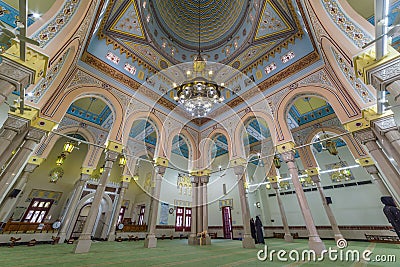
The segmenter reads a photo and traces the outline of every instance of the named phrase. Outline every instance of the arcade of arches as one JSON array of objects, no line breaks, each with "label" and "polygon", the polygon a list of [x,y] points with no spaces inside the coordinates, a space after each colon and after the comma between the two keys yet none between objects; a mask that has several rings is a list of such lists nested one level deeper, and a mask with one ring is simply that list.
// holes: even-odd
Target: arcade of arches
[{"label": "arcade of arches", "polygon": [[[389,44],[380,42],[364,47],[380,33],[373,22],[383,16],[378,9],[362,7],[354,1],[340,0],[169,1],[147,0],[76,0],[28,1],[29,14],[35,9],[41,16],[28,16],[26,30],[14,19],[19,12],[17,1],[1,0],[2,20],[0,79],[0,243],[8,243],[11,237],[22,237],[19,242],[42,241],[74,242],[73,253],[88,253],[94,240],[110,241],[130,239],[144,239],[144,247],[155,248],[160,237],[185,238],[188,245],[213,245],[213,238],[237,239],[244,248],[255,248],[249,219],[259,216],[263,225],[264,237],[279,237],[293,243],[293,237],[307,238],[309,247],[319,254],[325,247],[324,240],[386,238],[395,242],[399,240],[383,212],[382,196],[390,196],[400,204],[400,80],[400,39],[395,35]],[[222,103],[215,103],[206,117],[193,117],[175,98],[174,84],[191,77],[184,64],[191,65],[197,53],[197,15],[200,19],[201,52],[209,69],[207,77],[225,86],[221,89]],[[388,26],[399,18],[400,1],[389,1]],[[12,37],[4,27],[37,41],[36,45]],[[26,60],[20,60],[20,51],[26,45]],[[384,55],[378,58],[378,49],[384,50]]]}]

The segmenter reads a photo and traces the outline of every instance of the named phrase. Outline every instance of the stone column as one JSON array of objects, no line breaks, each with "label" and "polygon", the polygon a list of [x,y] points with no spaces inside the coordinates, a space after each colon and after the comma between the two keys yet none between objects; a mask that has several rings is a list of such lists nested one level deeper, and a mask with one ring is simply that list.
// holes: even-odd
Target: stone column
[{"label": "stone column", "polygon": [[31,174],[39,165],[35,164],[28,163],[25,167],[23,172],[18,181],[14,189],[18,189],[21,191],[20,192],[17,197],[13,198],[7,198],[1,208],[0,217],[0,222],[7,222],[11,215],[11,214],[14,210],[18,200],[18,196],[20,196],[24,189]]},{"label": "stone column", "polygon": [[31,128],[26,136],[23,144],[5,171],[2,175],[0,179],[0,203],[2,203],[7,193],[15,182],[24,165],[25,165],[30,156],[37,145],[45,135],[46,132],[35,128]]},{"label": "stone column", "polygon": [[115,209],[114,216],[112,220],[112,222],[109,234],[108,241],[115,241],[116,233],[115,234],[116,231],[118,220],[119,215],[123,200],[125,192],[125,191],[128,187],[128,185],[129,183],[125,181],[122,181],[120,186],[120,190],[118,198],[118,201]]},{"label": "stone column", "polygon": [[[341,239],[344,239],[342,234],[341,233],[333,213],[328,203],[327,203],[325,194],[321,185],[320,178],[318,174],[310,175],[309,173],[311,180],[315,183],[321,198],[322,202],[324,208],[332,228],[334,235],[335,240],[336,242]],[[314,171],[315,173],[319,173],[314,169],[310,171]]]},{"label": "stone column", "polygon": [[284,228],[284,240],[288,242],[293,242],[293,238],[290,232],[290,230],[288,224],[286,215],[282,201],[280,197],[280,193],[278,189],[279,189],[277,182],[271,182],[271,185],[272,187],[275,191],[279,208],[281,216],[282,223]]},{"label": "stone column", "polygon": [[203,232],[206,232],[205,240],[206,241],[201,244],[206,245],[211,245],[211,239],[208,233],[208,200],[207,185],[209,181],[209,176],[207,175],[203,176],[200,177],[203,187],[202,185],[203,199],[202,197],[203,203],[203,214],[202,212],[203,218],[203,222],[202,220],[203,228]]},{"label": "stone column", "polygon": [[400,134],[398,130],[398,126],[397,126],[393,116],[387,116],[377,119],[372,122],[373,128],[371,128],[377,138],[377,142],[384,148],[385,152],[391,156],[395,161],[400,168]]},{"label": "stone column", "polygon": [[243,248],[255,248],[255,242],[251,235],[250,224],[250,216],[249,207],[247,199],[244,185],[245,181],[245,167],[240,165],[236,165],[238,166],[234,166],[234,172],[237,177],[238,182],[238,186],[240,201],[242,213],[242,219],[243,223],[244,233],[242,237],[242,244]]},{"label": "stone column", "polygon": [[117,151],[108,150],[105,155],[105,162],[104,171],[101,177],[94,196],[89,213],[87,217],[86,221],[81,234],[79,238],[76,246],[73,253],[85,253],[89,252],[91,245],[92,241],[91,240],[93,228],[95,224],[97,217],[102,198],[107,184],[111,169],[119,154]]},{"label": "stone column", "polygon": [[198,245],[199,243],[197,237],[197,192],[197,188],[199,177],[197,176],[191,176],[192,190],[192,206],[191,204],[192,210],[192,211],[191,232],[188,239],[188,244],[191,245]]},{"label": "stone column", "polygon": [[387,181],[390,185],[394,192],[398,202],[400,195],[400,185],[399,174],[385,154],[379,146],[376,141],[376,137],[371,129],[366,129],[364,130],[358,131],[354,133],[354,136],[364,144],[367,148],[371,156],[379,167]]},{"label": "stone column", "polygon": [[198,233],[202,232],[203,226],[203,190],[201,178],[199,175],[199,179],[197,191],[198,191],[197,194],[198,199],[197,204],[198,204],[197,209],[197,229]]},{"label": "stone column", "polygon": [[59,232],[58,237],[60,237],[59,243],[62,243],[67,239],[69,230],[72,230],[73,224],[72,220],[76,211],[78,203],[81,198],[82,193],[86,183],[89,179],[90,178],[90,174],[85,173],[81,173],[80,179],[75,183],[74,190],[72,197],[71,197],[68,205],[67,210],[64,216],[61,220],[61,227]]},{"label": "stone column", "polygon": [[[365,170],[372,176],[372,180],[374,184],[376,184],[380,192],[383,196],[388,196],[392,195],[384,183],[381,178],[380,173],[376,166],[373,163],[372,165],[364,166]],[[371,161],[372,163],[372,158]]]},{"label": "stone column", "polygon": [[[7,119],[4,123],[0,131],[0,167],[2,167],[9,159],[12,156],[11,151],[15,149],[19,146],[23,139],[24,138],[18,138],[18,136],[22,136],[26,134],[29,124],[29,120],[16,116],[10,114]],[[17,140],[18,139],[21,141],[17,142]]]},{"label": "stone column", "polygon": [[316,254],[320,254],[325,248],[324,244],[320,238],[313,220],[311,212],[304,192],[301,184],[298,177],[298,170],[294,162],[295,158],[295,154],[294,151],[287,151],[282,153],[282,158],[287,164],[296,193],[300,208],[308,231],[309,241],[308,243],[310,248],[316,252]]},{"label": "stone column", "polygon": [[162,180],[166,170],[166,167],[164,166],[157,165],[155,168],[155,173],[156,177],[155,182],[154,192],[153,196],[150,196],[153,198],[151,210],[151,219],[149,225],[149,231],[147,236],[145,240],[144,246],[147,248],[155,248],[157,245],[157,239],[155,235],[157,220],[160,198],[161,186]]}]

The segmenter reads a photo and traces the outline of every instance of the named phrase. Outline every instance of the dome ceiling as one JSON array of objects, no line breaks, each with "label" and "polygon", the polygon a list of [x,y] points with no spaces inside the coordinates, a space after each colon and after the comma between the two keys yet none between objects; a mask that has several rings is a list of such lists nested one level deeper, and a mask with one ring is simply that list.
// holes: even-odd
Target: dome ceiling
[{"label": "dome ceiling", "polygon": [[[201,48],[203,57],[208,61],[227,65],[245,74],[248,78],[232,78],[233,83],[227,84],[229,91],[224,94],[226,107],[233,108],[240,105],[248,97],[269,90],[269,92],[282,81],[282,77],[295,77],[298,72],[316,62],[320,59],[314,42],[307,34],[312,30],[300,15],[303,11],[299,0],[288,1],[280,0],[200,0],[201,20]],[[137,91],[140,85],[150,81],[153,75],[176,64],[191,62],[197,54],[198,44],[198,12],[196,0],[108,0],[98,14],[98,21],[93,24],[92,35],[81,58],[82,63],[90,65],[100,74],[106,74],[115,79],[129,91]],[[168,109],[173,109],[177,105],[168,87],[157,82],[145,84],[148,89],[156,93],[150,101],[156,101]],[[148,98],[152,93],[144,93]],[[260,88],[253,88],[255,83]]]},{"label": "dome ceiling", "polygon": [[248,0],[200,0],[200,11],[198,8],[198,0],[176,0],[170,1],[160,0],[156,0],[150,2],[156,20],[159,25],[167,35],[180,45],[185,48],[193,50],[197,50],[198,44],[199,14],[200,12],[200,33],[202,48],[205,50],[215,48],[224,43],[235,35],[238,29],[246,18],[248,7],[250,6]]}]

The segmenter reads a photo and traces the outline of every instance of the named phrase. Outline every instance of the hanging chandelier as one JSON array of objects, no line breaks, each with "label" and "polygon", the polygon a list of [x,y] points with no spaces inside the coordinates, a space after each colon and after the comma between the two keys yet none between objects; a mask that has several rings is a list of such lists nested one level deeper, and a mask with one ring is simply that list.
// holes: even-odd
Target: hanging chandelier
[{"label": "hanging chandelier", "polygon": [[225,100],[221,93],[224,88],[224,83],[218,84],[204,77],[212,78],[213,74],[212,70],[206,71],[206,62],[201,53],[200,30],[201,26],[200,13],[200,0],[198,0],[198,7],[198,55],[194,58],[193,65],[193,74],[189,69],[186,74],[189,80],[183,82],[179,85],[173,84],[174,88],[173,89],[176,94],[174,100],[182,104],[187,111],[194,117],[205,117],[211,110],[215,103],[221,103]]}]

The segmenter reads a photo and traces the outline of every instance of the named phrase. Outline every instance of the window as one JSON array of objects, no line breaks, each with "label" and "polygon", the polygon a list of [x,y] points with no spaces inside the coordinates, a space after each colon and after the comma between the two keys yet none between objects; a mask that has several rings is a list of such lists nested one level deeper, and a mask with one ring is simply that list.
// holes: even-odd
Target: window
[{"label": "window", "polygon": [[124,215],[126,208],[125,206],[121,206],[119,213],[117,225],[120,225],[118,224],[122,223],[124,216]]},{"label": "window", "polygon": [[192,211],[191,208],[176,207],[176,216],[175,231],[179,232],[180,231],[190,231],[191,229],[191,215]]},{"label": "window", "polygon": [[138,225],[143,225],[144,223],[145,206],[146,205],[142,205],[141,207],[140,205],[139,212]]},{"label": "window", "polygon": [[24,222],[37,223],[42,223],[50,209],[52,204],[54,200],[48,199],[46,199],[34,198],[31,202],[29,207],[28,208],[22,221]]}]

